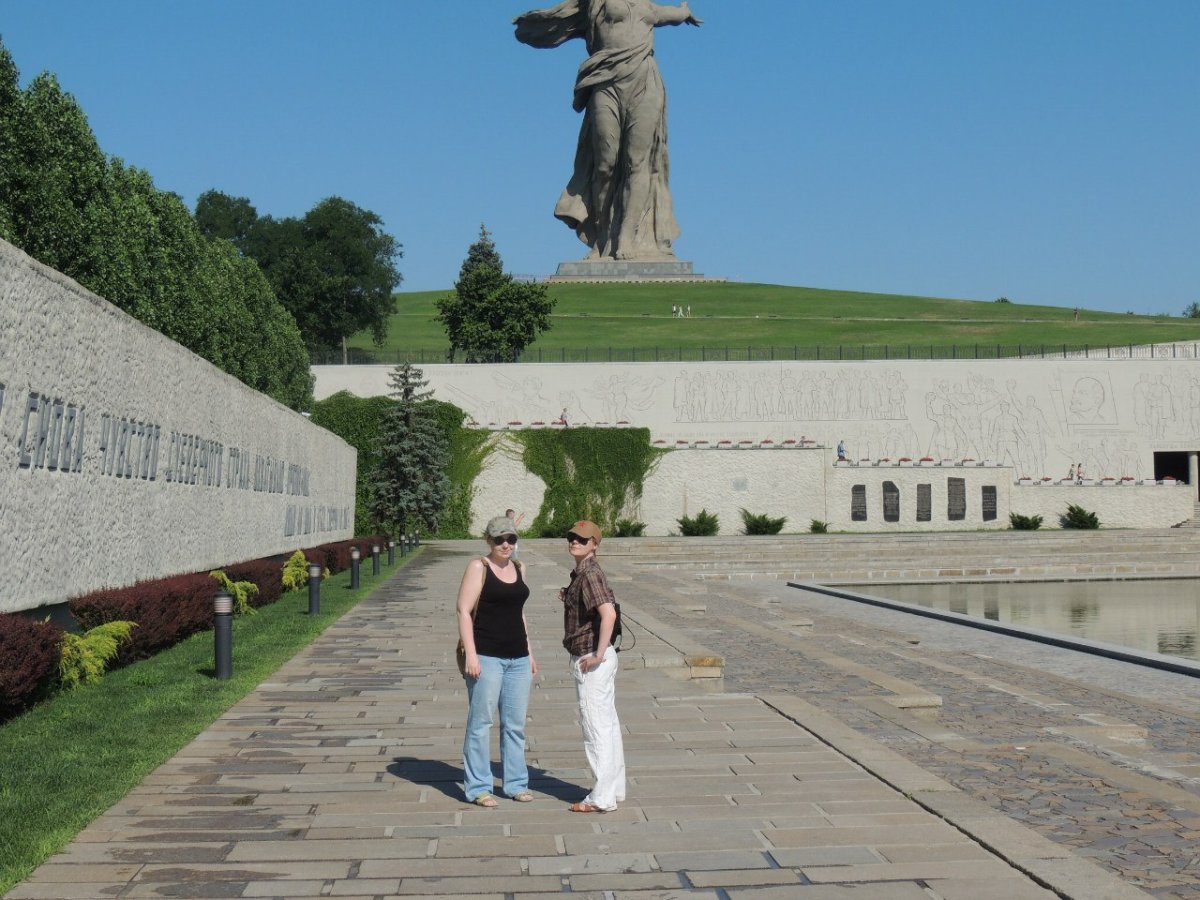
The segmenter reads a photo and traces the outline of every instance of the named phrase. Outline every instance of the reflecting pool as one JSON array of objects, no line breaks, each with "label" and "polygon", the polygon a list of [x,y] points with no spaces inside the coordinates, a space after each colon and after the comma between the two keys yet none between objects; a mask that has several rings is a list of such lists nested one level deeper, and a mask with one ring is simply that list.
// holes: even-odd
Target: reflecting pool
[{"label": "reflecting pool", "polygon": [[993,583],[867,584],[853,586],[853,590],[888,599],[980,618],[1200,661],[1200,580],[1181,580]]}]

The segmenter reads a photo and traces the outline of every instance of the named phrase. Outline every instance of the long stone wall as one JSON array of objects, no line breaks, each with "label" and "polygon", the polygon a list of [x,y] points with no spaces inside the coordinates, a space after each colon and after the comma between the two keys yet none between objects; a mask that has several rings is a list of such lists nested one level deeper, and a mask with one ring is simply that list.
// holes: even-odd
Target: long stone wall
[{"label": "long stone wall", "polygon": [[[1149,528],[1172,527],[1192,517],[1195,508],[1187,485],[1073,484],[1016,484],[1008,466],[961,464],[836,464],[830,450],[818,448],[690,449],[665,452],[646,480],[641,498],[624,511],[625,516],[645,523],[648,536],[679,533],[678,518],[705,510],[718,516],[722,535],[741,532],[741,511],[786,518],[785,533],[807,532],[815,519],[840,532],[968,531],[1009,528],[1009,512],[1043,516],[1044,528],[1057,528],[1072,503],[1097,514],[1104,527]],[[538,512],[546,486],[521,466],[513,443],[499,434],[475,484],[473,530],[480,534],[487,519],[511,507],[525,514],[527,524]]]},{"label": "long stone wall", "polygon": [[95,589],[227,564],[353,536],[356,451],[341,439],[250,388],[8,244],[0,241],[0,553],[5,577],[0,582],[0,613],[57,603]]},{"label": "long stone wall", "polygon": [[[1079,462],[1090,478],[1154,478],[1156,451],[1200,451],[1200,361],[1193,358],[1128,359],[817,362],[753,362],[483,365],[434,365],[423,368],[437,397],[462,407],[482,426],[555,421],[565,408],[570,425],[627,423],[650,428],[653,438],[672,446],[677,441],[810,440],[829,448],[844,440],[851,460],[942,459],[989,461],[1011,468],[1014,477],[1062,479]],[[386,393],[387,366],[315,366],[317,399],[344,389],[363,397]],[[1185,464],[1175,477],[1189,478]]]}]

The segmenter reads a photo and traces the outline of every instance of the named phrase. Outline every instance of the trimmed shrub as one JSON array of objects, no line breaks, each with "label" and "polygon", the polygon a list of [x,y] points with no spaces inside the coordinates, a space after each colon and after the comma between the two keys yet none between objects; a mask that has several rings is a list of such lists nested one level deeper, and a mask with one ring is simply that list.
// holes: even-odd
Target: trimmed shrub
[{"label": "trimmed shrub", "polygon": [[234,581],[224,572],[220,570],[210,571],[209,576],[217,581],[222,590],[230,594],[233,601],[233,612],[235,616],[249,615],[254,614],[255,610],[250,601],[258,599],[259,591],[257,585],[249,581]]},{"label": "trimmed shrub", "polygon": [[308,584],[309,578],[309,563],[302,550],[296,550],[283,565],[281,579],[283,590],[288,591],[298,590]]},{"label": "trimmed shrub", "polygon": [[112,621],[134,621],[139,625],[127,643],[120,647],[115,662],[120,665],[146,658],[198,632],[211,628],[213,616],[213,602],[216,586],[205,572],[142,582],[123,588],[96,592],[72,600],[69,605],[73,616],[83,629],[88,630]]},{"label": "trimmed shrub", "polygon": [[703,509],[693,517],[684,516],[677,520],[681,535],[686,536],[712,536],[719,533],[719,522],[717,514],[708,513],[706,509]]},{"label": "trimmed shrub", "polygon": [[11,718],[36,702],[52,683],[57,674],[63,631],[56,625],[10,614],[0,614],[0,722]]},{"label": "trimmed shrub", "polygon": [[59,663],[59,682],[64,691],[99,682],[109,664],[117,655],[120,645],[129,640],[132,630],[137,627],[136,622],[114,621],[96,627],[81,635],[68,633],[63,634],[61,657]]},{"label": "trimmed shrub", "polygon": [[248,582],[257,587],[257,595],[249,598],[249,604],[256,609],[277,602],[281,598],[283,591],[281,573],[283,562],[283,556],[275,556],[236,564],[226,567],[225,572],[231,580],[239,582]]},{"label": "trimmed shrub", "polygon": [[764,514],[754,514],[743,508],[740,511],[743,523],[743,535],[775,535],[780,533],[787,521],[787,517],[774,518]]},{"label": "trimmed shrub", "polygon": [[1070,504],[1065,515],[1061,517],[1062,528],[1069,529],[1095,530],[1100,528],[1100,522],[1096,514],[1088,511],[1075,504]]},{"label": "trimmed shrub", "polygon": [[1043,517],[1039,515],[1026,516],[1015,513],[1010,513],[1010,525],[1013,530],[1035,530],[1039,529],[1043,521]]},{"label": "trimmed shrub", "polygon": [[629,519],[619,519],[614,526],[614,537],[643,537],[646,523]]},{"label": "trimmed shrub", "polygon": [[821,520],[813,519],[810,523],[810,532],[812,533],[823,534],[828,533],[828,523]]}]

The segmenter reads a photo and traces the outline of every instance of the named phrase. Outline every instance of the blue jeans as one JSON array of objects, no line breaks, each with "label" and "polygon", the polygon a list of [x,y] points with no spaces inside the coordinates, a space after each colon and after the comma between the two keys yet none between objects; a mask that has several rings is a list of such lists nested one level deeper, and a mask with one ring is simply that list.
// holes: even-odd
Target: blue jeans
[{"label": "blue jeans", "polygon": [[503,792],[509,797],[528,789],[528,771],[525,760],[525,723],[532,677],[529,657],[509,658],[479,656],[481,671],[479,678],[466,678],[469,701],[469,710],[463,746],[464,790],[468,802],[493,790],[493,779],[490,760],[491,729],[498,709],[500,717],[500,755],[503,777]]}]

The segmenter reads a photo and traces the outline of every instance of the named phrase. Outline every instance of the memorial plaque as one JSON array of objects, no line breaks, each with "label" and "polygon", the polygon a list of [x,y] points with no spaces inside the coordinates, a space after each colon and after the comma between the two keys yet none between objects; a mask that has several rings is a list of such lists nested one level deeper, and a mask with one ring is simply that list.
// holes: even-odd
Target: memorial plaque
[{"label": "memorial plaque", "polygon": [[948,502],[947,513],[949,521],[963,521],[966,517],[966,501],[965,478],[947,478]]},{"label": "memorial plaque", "polygon": [[900,519],[900,491],[894,482],[888,481],[884,481],[883,486],[883,517],[886,522],[898,522]]},{"label": "memorial plaque", "polygon": [[994,521],[997,517],[997,488],[993,485],[986,485],[982,487],[982,516],[984,521]]},{"label": "memorial plaque", "polygon": [[866,485],[853,485],[852,490],[851,515],[852,521],[867,521]]},{"label": "memorial plaque", "polygon": [[916,520],[919,522],[926,522],[931,521],[932,505],[931,484],[917,484],[917,503]]}]

